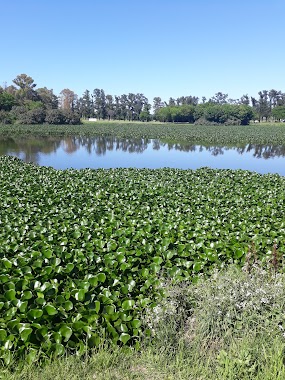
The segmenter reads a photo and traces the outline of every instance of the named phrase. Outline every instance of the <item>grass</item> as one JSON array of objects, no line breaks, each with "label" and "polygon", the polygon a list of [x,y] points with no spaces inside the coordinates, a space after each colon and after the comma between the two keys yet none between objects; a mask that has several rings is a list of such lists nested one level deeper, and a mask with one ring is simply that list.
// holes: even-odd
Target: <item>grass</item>
[{"label": "grass", "polygon": [[284,355],[285,342],[282,321],[285,309],[285,274],[262,270],[259,266],[253,266],[250,273],[233,266],[223,270],[214,272],[210,278],[201,277],[197,284],[185,283],[178,286],[170,283],[165,284],[168,296],[156,310],[145,318],[146,325],[152,327],[152,338],[145,338],[139,351],[124,347],[116,347],[109,345],[101,346],[89,356],[68,356],[50,360],[43,364],[12,363],[8,368],[3,367],[0,376],[1,380],[40,380],[119,379],[197,379],[218,380],[245,379],[280,380],[285,378]]}]

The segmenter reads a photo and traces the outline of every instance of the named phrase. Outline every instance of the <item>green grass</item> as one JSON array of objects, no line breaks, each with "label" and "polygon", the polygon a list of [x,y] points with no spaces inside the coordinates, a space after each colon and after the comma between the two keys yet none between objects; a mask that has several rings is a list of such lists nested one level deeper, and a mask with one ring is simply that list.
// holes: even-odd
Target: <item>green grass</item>
[{"label": "green grass", "polygon": [[35,125],[0,125],[0,136],[33,135],[50,136],[54,135],[61,136],[74,135],[87,136],[102,135],[115,136],[119,138],[143,138],[160,139],[170,141],[182,141],[194,143],[213,144],[225,145],[230,144],[262,144],[281,145],[285,143],[285,123],[263,124],[244,126],[199,126],[187,124],[159,123],[125,122],[118,122],[114,121],[108,122],[100,122],[89,122],[76,126]]}]

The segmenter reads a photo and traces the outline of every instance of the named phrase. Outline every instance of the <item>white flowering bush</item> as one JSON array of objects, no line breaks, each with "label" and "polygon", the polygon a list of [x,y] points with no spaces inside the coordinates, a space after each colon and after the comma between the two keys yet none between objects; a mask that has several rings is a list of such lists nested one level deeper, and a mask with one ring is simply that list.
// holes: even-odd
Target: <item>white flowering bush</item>
[{"label": "white flowering bush", "polygon": [[285,274],[266,270],[256,266],[248,273],[234,266],[221,271],[215,270],[210,278],[202,277],[197,284],[189,283],[170,285],[165,285],[166,291],[168,295],[163,302],[147,315],[146,322],[154,335],[160,334],[163,326],[163,331],[171,331],[177,338],[182,336],[189,341],[198,338],[223,339],[248,333],[261,334],[277,334],[285,332],[285,295]]}]

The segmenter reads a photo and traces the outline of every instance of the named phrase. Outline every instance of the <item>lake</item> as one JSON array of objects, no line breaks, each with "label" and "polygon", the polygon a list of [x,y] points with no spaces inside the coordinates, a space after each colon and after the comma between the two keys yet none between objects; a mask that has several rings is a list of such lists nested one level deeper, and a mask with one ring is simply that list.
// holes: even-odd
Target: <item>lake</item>
[{"label": "lake", "polygon": [[16,156],[27,162],[31,162],[43,166],[50,166],[57,169],[78,168],[113,168],[122,167],[149,168],[153,169],[167,167],[185,169],[196,169],[202,167],[225,169],[241,169],[253,171],[260,173],[276,173],[285,176],[285,146],[259,145],[252,144],[237,146],[206,146],[202,144],[191,144],[183,142],[171,142],[139,138],[135,139],[126,139],[102,136],[88,137],[18,137],[0,138],[0,155],[11,155]]}]

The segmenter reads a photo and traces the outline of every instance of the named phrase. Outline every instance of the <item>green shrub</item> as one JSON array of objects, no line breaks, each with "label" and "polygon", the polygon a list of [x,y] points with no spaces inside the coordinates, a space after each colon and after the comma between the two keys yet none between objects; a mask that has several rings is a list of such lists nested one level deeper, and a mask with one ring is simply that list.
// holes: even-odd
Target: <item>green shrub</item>
[{"label": "green shrub", "polygon": [[0,123],[5,124],[12,124],[14,120],[13,119],[13,115],[11,113],[7,111],[1,110],[0,113]]},{"label": "green shrub", "polygon": [[20,114],[17,119],[17,122],[20,124],[42,124],[45,120],[46,114],[44,109],[42,108],[35,108]]},{"label": "green shrub", "polygon": [[46,113],[45,122],[49,124],[53,124],[58,125],[65,124],[65,119],[64,115],[61,110],[57,109],[49,109],[51,110],[47,110]]}]

